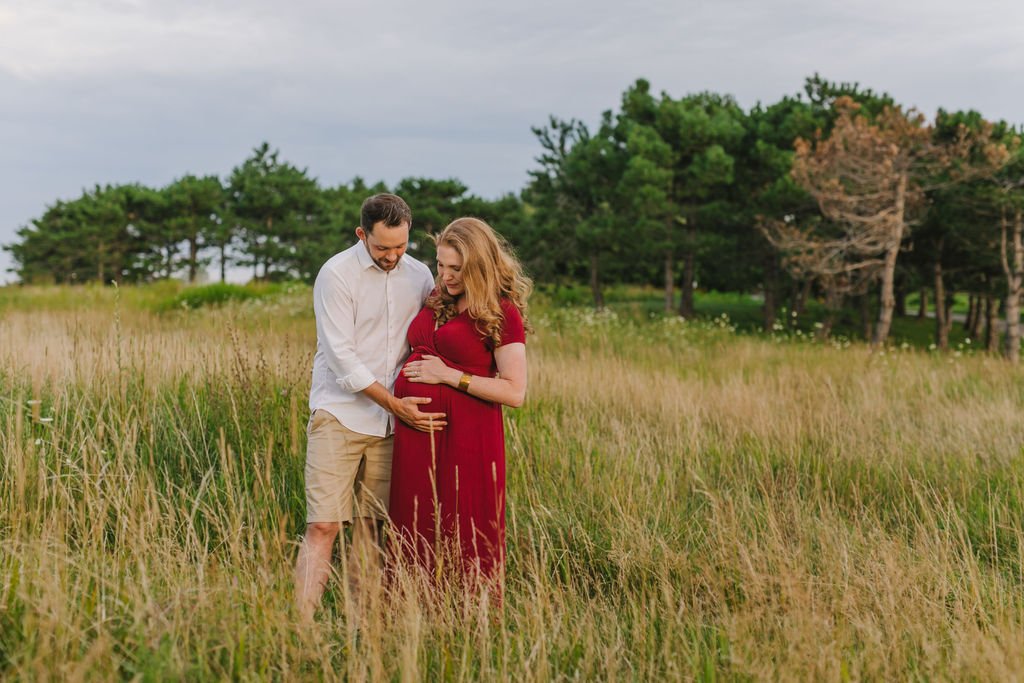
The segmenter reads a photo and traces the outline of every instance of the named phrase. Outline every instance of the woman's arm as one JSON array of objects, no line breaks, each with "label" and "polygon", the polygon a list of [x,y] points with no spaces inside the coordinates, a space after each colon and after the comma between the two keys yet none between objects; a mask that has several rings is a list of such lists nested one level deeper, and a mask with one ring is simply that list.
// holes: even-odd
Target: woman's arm
[{"label": "woman's arm", "polygon": [[[499,377],[490,377],[475,375],[471,376],[466,390],[470,395],[484,400],[496,402],[513,407],[520,407],[524,401],[527,381],[526,347],[524,343],[518,342],[499,346],[494,353]],[[462,371],[448,366],[437,356],[425,355],[422,360],[409,362],[402,370],[409,382],[433,384],[446,384],[457,389],[463,377]]]}]

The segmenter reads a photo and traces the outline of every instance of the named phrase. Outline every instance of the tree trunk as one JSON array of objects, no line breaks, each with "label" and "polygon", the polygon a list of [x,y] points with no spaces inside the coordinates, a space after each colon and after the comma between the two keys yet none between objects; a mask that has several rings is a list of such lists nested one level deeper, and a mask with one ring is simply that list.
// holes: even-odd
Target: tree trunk
[{"label": "tree trunk", "polygon": [[188,281],[190,284],[195,282],[197,275],[198,243],[194,234],[189,240],[189,260]]},{"label": "tree trunk", "polygon": [[907,182],[907,176],[905,172],[899,176],[896,192],[895,213],[889,239],[890,243],[885,253],[881,282],[880,305],[878,324],[875,329],[871,345],[876,348],[884,345],[887,339],[891,325],[895,301],[893,290],[896,262],[902,240],[904,225],[905,197]]},{"label": "tree trunk", "polygon": [[271,278],[271,271],[274,265],[271,257],[272,249],[271,244],[274,240],[273,224],[274,224],[273,216],[267,216],[265,224],[267,236],[264,243],[267,247],[264,257],[263,270],[263,281],[270,282]]},{"label": "tree trunk", "polygon": [[[975,341],[981,340],[987,320],[986,319],[987,310],[986,303],[988,296],[979,294],[977,298],[975,318],[973,327],[969,331],[970,338]],[[989,280],[986,276],[984,279],[986,286],[988,290]]]},{"label": "tree trunk", "polygon": [[674,309],[674,275],[673,271],[674,259],[674,255],[671,250],[667,250],[665,255],[664,268],[664,310],[666,314],[672,313]]},{"label": "tree trunk", "polygon": [[837,316],[837,312],[841,309],[844,299],[843,295],[834,291],[830,291],[826,293],[826,315],[816,333],[816,338],[821,341],[827,340],[829,338]]},{"label": "tree trunk", "polygon": [[604,310],[605,303],[599,277],[599,258],[597,253],[592,253],[590,257],[590,286],[592,293],[595,310]]},{"label": "tree trunk", "polygon": [[946,318],[947,310],[945,302],[945,292],[942,266],[941,261],[936,260],[933,267],[935,299],[936,345],[940,350],[944,350],[948,349],[948,328],[946,324]]},{"label": "tree trunk", "polygon": [[101,241],[98,251],[97,273],[100,284],[106,284],[105,279],[105,249],[103,244]]},{"label": "tree trunk", "polygon": [[164,275],[165,279],[170,279],[173,274],[173,265],[174,257],[173,245],[168,245],[165,250],[166,254],[165,253]]},{"label": "tree trunk", "polygon": [[986,331],[986,347],[989,352],[994,354],[998,351],[1000,339],[999,322],[999,300],[993,295],[990,294],[986,296],[986,316],[987,320]]},{"label": "tree trunk", "polygon": [[949,334],[952,330],[954,319],[953,311],[955,302],[955,291],[948,291],[946,297],[947,305],[946,303],[945,326],[945,334],[948,343]]},{"label": "tree trunk", "polygon": [[923,319],[927,317],[928,294],[928,288],[922,286],[920,289],[918,310],[917,315],[917,319]]},{"label": "tree trunk", "polygon": [[802,282],[802,286],[795,292],[795,298],[791,307],[792,313],[790,321],[791,326],[797,322],[797,319],[803,315],[806,309],[806,303],[810,295],[811,288],[813,284],[812,280],[808,279]]},{"label": "tree trunk", "polygon": [[695,259],[695,233],[694,229],[689,229],[687,243],[684,258],[684,265],[681,283],[681,300],[679,308],[679,315],[687,319],[693,318],[695,314],[694,301]]},{"label": "tree trunk", "polygon": [[768,252],[765,257],[764,266],[764,276],[763,289],[764,293],[763,314],[763,325],[766,332],[772,331],[776,320],[777,310],[778,273],[776,259],[774,253]]},{"label": "tree trunk", "polygon": [[981,298],[969,293],[969,308],[964,323],[964,328],[965,332],[969,337],[977,315]]},{"label": "tree trunk", "polygon": [[865,340],[872,340],[872,327],[870,298],[870,294],[863,294],[858,297],[858,305],[860,316],[863,335]]},{"label": "tree trunk", "polygon": [[900,246],[898,236],[894,231],[892,238],[893,242],[885,252],[884,261],[881,278],[880,306],[878,322],[871,340],[871,345],[876,348],[885,345],[891,326],[895,304],[895,299],[893,291],[893,277],[895,269],[896,261]]},{"label": "tree trunk", "polygon": [[220,253],[220,281],[222,284],[226,282],[226,244],[221,244],[219,249]]},{"label": "tree trunk", "polygon": [[[1006,331],[1005,357],[1015,364],[1020,360],[1020,304],[1022,285],[1022,277],[1024,277],[1024,241],[1022,241],[1022,232],[1024,228],[1021,209],[1017,208],[1012,228],[1011,244],[1008,248],[1007,232],[1010,228],[1004,208],[1001,217],[1001,255],[1003,268],[1007,281],[1007,295],[1005,301]],[[1012,264],[1007,250],[1012,246]]]},{"label": "tree trunk", "polygon": [[906,317],[907,313],[906,303],[907,293],[904,285],[900,284],[895,289],[895,315],[901,317]]}]

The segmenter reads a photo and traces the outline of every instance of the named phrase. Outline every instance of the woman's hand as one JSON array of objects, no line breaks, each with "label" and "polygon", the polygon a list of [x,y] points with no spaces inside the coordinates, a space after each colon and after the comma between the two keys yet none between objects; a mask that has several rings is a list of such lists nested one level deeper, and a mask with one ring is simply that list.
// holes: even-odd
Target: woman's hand
[{"label": "woman's hand", "polygon": [[421,360],[408,362],[403,368],[403,373],[409,382],[431,384],[447,384],[456,387],[463,373],[457,369],[447,366],[441,358],[430,355],[424,355]]}]

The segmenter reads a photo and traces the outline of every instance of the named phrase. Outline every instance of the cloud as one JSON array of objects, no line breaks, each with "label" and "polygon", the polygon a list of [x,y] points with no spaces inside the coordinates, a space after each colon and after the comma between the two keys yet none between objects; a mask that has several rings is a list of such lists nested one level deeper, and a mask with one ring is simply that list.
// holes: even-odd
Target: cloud
[{"label": "cloud", "polygon": [[200,73],[209,68],[233,68],[259,60],[260,52],[252,47],[266,42],[265,26],[253,18],[240,14],[229,14],[204,5],[186,3],[173,13],[160,8],[166,3],[100,1],[83,3],[76,0],[34,2],[15,0],[0,17],[0,68],[26,80],[75,77],[101,73],[114,74],[129,72],[166,73]]},{"label": "cloud", "polygon": [[0,244],[52,200],[72,196],[93,183],[140,181],[159,186],[186,172],[226,174],[263,139],[280,148],[284,157],[331,184],[356,176],[393,182],[405,175],[458,176],[475,192],[489,196],[520,189],[538,151],[529,127],[545,123],[549,114],[596,123],[602,110],[617,108],[622,91],[640,76],[675,97],[704,89],[733,94],[745,106],[799,92],[805,77],[817,71],[832,80],[857,81],[931,114],[937,107],[978,109],[988,116],[1021,122],[1024,102],[1020,65],[1024,64],[1024,3],[1009,0],[893,2],[889,0],[682,0],[593,0],[494,2],[380,0],[376,2],[236,0],[5,0],[0,13]]}]

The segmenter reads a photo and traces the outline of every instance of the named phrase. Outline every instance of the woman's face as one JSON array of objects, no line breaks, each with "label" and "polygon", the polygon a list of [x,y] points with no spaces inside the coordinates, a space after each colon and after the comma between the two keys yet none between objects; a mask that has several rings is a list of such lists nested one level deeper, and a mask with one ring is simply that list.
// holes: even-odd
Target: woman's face
[{"label": "woman's face", "polygon": [[457,297],[464,293],[462,278],[462,268],[463,262],[462,258],[455,249],[442,243],[437,248],[437,263],[438,275],[447,292],[452,296]]}]

